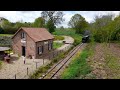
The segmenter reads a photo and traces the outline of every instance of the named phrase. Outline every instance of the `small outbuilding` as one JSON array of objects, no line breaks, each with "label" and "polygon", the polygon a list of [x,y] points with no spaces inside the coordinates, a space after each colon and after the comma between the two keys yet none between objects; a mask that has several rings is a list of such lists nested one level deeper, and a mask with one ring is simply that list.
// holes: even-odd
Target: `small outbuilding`
[{"label": "small outbuilding", "polygon": [[0,47],[0,59],[3,60],[4,59],[5,51],[9,50],[11,48],[7,47]]},{"label": "small outbuilding", "polygon": [[43,53],[44,55],[46,54],[47,56],[48,52],[50,52],[53,48],[53,42],[54,38],[53,35],[50,34],[46,28],[31,28],[23,27],[21,28],[16,32],[12,38],[12,46],[13,52],[19,54],[21,56],[30,57],[34,56],[34,58],[38,58],[42,57]]}]

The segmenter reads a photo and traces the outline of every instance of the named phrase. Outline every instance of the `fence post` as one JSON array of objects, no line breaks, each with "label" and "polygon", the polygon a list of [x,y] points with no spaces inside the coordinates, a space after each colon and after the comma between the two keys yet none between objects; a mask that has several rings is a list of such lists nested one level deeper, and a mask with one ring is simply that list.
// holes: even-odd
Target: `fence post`
[{"label": "fence post", "polygon": [[27,76],[28,74],[28,66],[27,68]]},{"label": "fence post", "polygon": [[44,64],[44,57],[43,59],[43,66]]},{"label": "fence post", "polygon": [[16,78],[16,73],[15,75],[15,80]]},{"label": "fence post", "polygon": [[37,68],[37,61],[36,63],[36,70]]}]

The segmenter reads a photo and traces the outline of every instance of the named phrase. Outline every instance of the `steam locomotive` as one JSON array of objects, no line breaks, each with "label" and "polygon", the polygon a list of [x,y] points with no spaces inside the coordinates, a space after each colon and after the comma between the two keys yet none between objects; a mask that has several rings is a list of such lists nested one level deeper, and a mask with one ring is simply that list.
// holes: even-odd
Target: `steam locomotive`
[{"label": "steam locomotive", "polygon": [[85,31],[82,38],[82,43],[85,43],[89,42],[91,33],[90,30],[85,30]]},{"label": "steam locomotive", "polygon": [[89,41],[89,37],[91,36],[88,35],[86,35],[82,37],[82,43],[85,43]]}]

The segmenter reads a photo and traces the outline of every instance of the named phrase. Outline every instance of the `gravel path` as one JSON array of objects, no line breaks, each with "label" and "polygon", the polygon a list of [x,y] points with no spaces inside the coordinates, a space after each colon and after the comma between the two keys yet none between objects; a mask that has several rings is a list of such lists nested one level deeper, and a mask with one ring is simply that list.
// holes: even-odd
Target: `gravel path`
[{"label": "gravel path", "polygon": [[[11,57],[12,59],[10,60],[12,60],[9,64],[5,62],[3,62],[2,68],[0,70],[0,79],[15,79],[15,75],[16,75],[16,79],[27,79],[31,73],[32,74],[36,69],[36,64],[38,68],[39,67],[43,65],[43,59],[35,59],[33,62],[33,59],[26,59],[26,63],[24,65],[24,61],[23,61],[21,56],[20,58],[16,55],[12,55]],[[58,50],[66,50],[71,47],[71,44],[64,44],[64,45],[57,49]],[[65,38],[64,42],[65,41],[68,43],[73,43],[74,41],[74,39],[68,36],[64,36]],[[44,65],[50,62],[50,60],[46,59],[44,61]],[[27,73],[27,67],[28,69],[28,76]]]},{"label": "gravel path", "polygon": [[[69,36],[64,36],[65,39],[63,41],[64,41],[69,44],[65,44],[56,50],[65,50],[65,49],[69,49],[72,46],[72,43],[74,42],[74,39],[72,37]],[[70,43],[70,44],[69,43]],[[67,48],[68,47],[68,48]]]},{"label": "gravel path", "polygon": [[[38,59],[35,59],[33,62],[33,59],[26,59],[26,63],[24,65],[24,61],[23,62],[22,57],[20,58],[17,60],[18,59],[11,61],[9,64],[5,62],[4,61],[2,69],[0,71],[0,79],[15,79],[15,75],[16,73],[16,78],[19,79],[24,79],[30,77],[28,76],[29,75],[35,70],[36,70],[36,64],[37,62],[37,67],[39,67],[43,65],[43,60],[41,59],[42,60]],[[13,55],[10,57],[18,58],[18,56],[17,55]],[[45,59],[44,62],[44,64],[49,62],[48,61],[48,60]],[[27,74],[27,68],[28,66],[28,75]]]}]

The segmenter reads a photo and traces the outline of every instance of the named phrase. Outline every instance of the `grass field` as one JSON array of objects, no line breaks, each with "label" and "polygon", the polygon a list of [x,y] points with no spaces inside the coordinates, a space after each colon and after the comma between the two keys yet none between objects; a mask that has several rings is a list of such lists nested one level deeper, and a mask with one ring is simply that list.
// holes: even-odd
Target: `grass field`
[{"label": "grass field", "polygon": [[0,34],[0,36],[13,36],[13,34]]},{"label": "grass field", "polygon": [[56,35],[54,36],[55,40],[64,40],[64,38],[65,37]]},{"label": "grass field", "polygon": [[82,35],[78,34],[75,33],[75,30],[69,29],[62,30],[56,29],[54,33],[52,34],[57,35],[64,35],[73,37],[75,41],[74,40],[74,45],[79,45],[77,44],[81,43],[82,37]]}]

